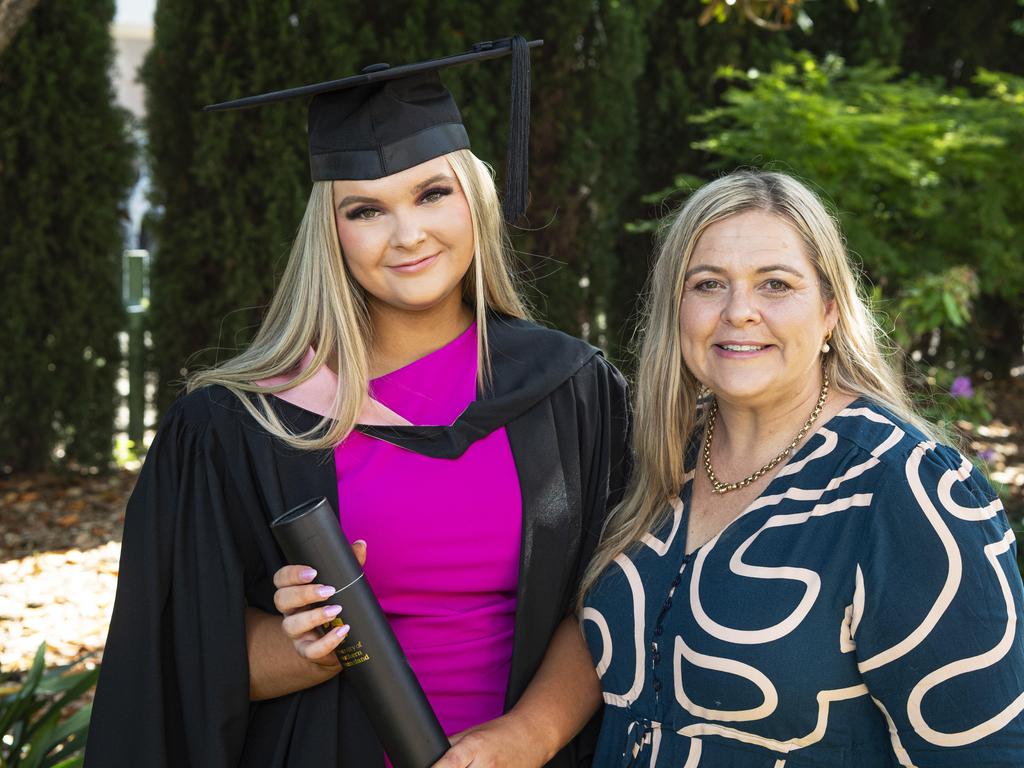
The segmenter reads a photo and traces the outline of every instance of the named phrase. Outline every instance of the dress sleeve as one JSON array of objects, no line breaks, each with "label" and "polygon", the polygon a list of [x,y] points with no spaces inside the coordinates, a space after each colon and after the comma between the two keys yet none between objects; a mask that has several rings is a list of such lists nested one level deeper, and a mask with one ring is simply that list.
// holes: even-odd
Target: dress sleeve
[{"label": "dress sleeve", "polygon": [[997,496],[977,468],[950,447],[921,443],[903,459],[894,460],[882,473],[865,526],[855,579],[851,632],[859,669],[869,692],[888,723],[893,748],[902,766],[941,767],[1007,768],[1024,765],[1024,638],[1021,621],[1024,592],[1016,563],[1016,542]]},{"label": "dress sleeve", "polygon": [[245,643],[243,573],[230,514],[224,468],[220,465],[213,430],[184,415],[180,403],[167,414],[151,449],[127,507],[116,598],[95,700],[85,759],[87,768],[218,766],[236,766],[243,746],[248,715],[248,664]]}]

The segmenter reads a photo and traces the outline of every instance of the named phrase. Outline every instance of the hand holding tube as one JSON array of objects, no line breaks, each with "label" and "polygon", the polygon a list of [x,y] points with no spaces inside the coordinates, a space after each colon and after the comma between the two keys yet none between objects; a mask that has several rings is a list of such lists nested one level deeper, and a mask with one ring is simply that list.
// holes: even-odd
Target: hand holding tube
[{"label": "hand holding tube", "polygon": [[[352,629],[334,651],[345,671],[345,682],[352,686],[394,768],[428,768],[447,751],[449,743],[366,579],[359,561],[341,531],[337,514],[325,498],[319,497],[289,511],[272,521],[271,529],[287,560],[293,564],[307,563],[318,571],[321,579],[337,590],[326,602],[340,605],[344,600],[346,620],[352,624]],[[306,590],[313,585],[292,585]],[[304,626],[296,621],[296,631]]]},{"label": "hand holding tube", "polygon": [[[332,631],[324,633],[318,631],[323,625],[337,622],[343,606],[329,605],[313,608],[335,593],[335,586],[315,583],[317,571],[308,565],[289,565],[281,568],[274,574],[273,581],[276,588],[274,599],[275,608],[285,617],[282,623],[283,630],[291,641],[297,653],[306,660],[330,668],[336,668],[340,666],[335,651],[347,635],[350,629],[347,624],[334,627]],[[364,565],[366,558],[366,543],[360,540],[353,543],[352,548],[360,565]]]},{"label": "hand holding tube", "polygon": [[[318,632],[325,624],[331,624],[342,610],[342,605],[325,605],[321,607],[314,607],[334,594],[335,587],[311,582],[316,578],[316,570],[308,565],[287,565],[273,573],[273,586],[279,589],[273,593],[273,604],[285,617],[282,627],[298,654],[310,662],[334,669],[339,666],[335,650],[344,640],[349,631],[348,625],[336,626],[333,631],[325,633]],[[352,551],[361,566],[367,563],[367,543],[363,541],[352,542]]]}]

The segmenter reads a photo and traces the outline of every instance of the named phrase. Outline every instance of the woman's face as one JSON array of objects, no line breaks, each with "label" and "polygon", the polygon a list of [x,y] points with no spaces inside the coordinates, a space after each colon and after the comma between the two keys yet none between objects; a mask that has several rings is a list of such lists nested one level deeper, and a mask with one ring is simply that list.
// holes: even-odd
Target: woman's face
[{"label": "woman's face", "polygon": [[336,226],[344,259],[351,273],[378,307],[410,311],[432,310],[449,302],[455,307],[461,306],[461,282],[472,261],[474,250],[473,232],[468,201],[447,159],[440,157],[380,179],[356,181],[337,180],[332,183]]},{"label": "woman's face", "polygon": [[822,341],[835,323],[835,301],[823,302],[820,280],[797,231],[781,217],[761,211],[753,210],[728,217],[708,227],[697,242],[686,273],[680,315],[683,358],[690,371],[722,401],[750,407],[775,404],[815,392],[820,385],[817,369]]}]

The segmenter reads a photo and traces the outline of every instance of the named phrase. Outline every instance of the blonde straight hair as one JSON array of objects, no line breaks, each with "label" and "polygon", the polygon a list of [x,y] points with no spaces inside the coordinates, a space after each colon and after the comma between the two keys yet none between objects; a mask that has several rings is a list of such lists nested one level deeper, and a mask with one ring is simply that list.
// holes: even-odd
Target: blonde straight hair
[{"label": "blonde straight hair", "polygon": [[915,426],[931,439],[946,440],[946,435],[916,414],[902,382],[898,349],[888,339],[871,312],[869,302],[861,291],[837,222],[814,193],[798,181],[782,173],[745,170],[731,173],[698,189],[679,212],[665,221],[661,233],[658,257],[648,283],[644,321],[640,327],[643,339],[636,382],[635,420],[633,433],[634,469],[623,501],[608,518],[599,547],[581,583],[580,601],[615,557],[667,520],[669,499],[682,487],[686,446],[697,425],[697,406],[701,385],[683,363],[679,309],[683,294],[684,277],[697,241],[709,226],[728,217],[755,209],[781,217],[801,235],[806,252],[816,269],[824,301],[835,300],[838,320],[829,343],[832,349],[823,363],[834,386],[843,391],[870,399]]},{"label": "blonde straight hair", "polygon": [[[258,423],[275,437],[296,448],[309,450],[332,449],[351,432],[361,411],[369,384],[369,355],[373,331],[364,290],[351,275],[344,262],[336,229],[331,181],[317,181],[314,185],[282,278],[265,317],[251,345],[239,355],[215,367],[194,373],[187,382],[188,392],[208,385],[220,385],[233,392]],[[488,311],[522,319],[528,316],[511,267],[511,252],[491,169],[468,150],[460,150],[446,155],[468,201],[474,236],[474,258],[462,284],[463,298],[474,310],[477,327],[478,387],[484,387],[490,371],[486,319]],[[336,363],[337,383],[332,412],[307,432],[294,433],[283,423],[271,406],[268,397],[302,384],[314,376],[329,360]],[[256,382],[294,372],[309,348],[315,350],[311,364],[285,384],[264,387]]]}]

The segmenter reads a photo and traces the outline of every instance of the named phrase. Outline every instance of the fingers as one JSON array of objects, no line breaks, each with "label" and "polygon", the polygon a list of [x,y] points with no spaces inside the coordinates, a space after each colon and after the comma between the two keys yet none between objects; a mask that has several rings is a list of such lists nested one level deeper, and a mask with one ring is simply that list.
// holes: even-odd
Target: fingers
[{"label": "fingers", "polygon": [[490,765],[493,757],[487,750],[487,740],[483,737],[478,728],[472,728],[452,735],[449,739],[452,746],[445,754],[432,768],[467,768],[467,766]]},{"label": "fingers", "polygon": [[[286,587],[297,586],[311,583],[317,575],[316,570],[307,565],[287,565],[276,571],[273,577],[273,584],[278,589]],[[367,545],[365,540],[359,539],[352,543],[352,548],[360,565],[364,565],[366,560]]]},{"label": "fingers", "polygon": [[353,542],[352,547],[354,553],[355,553],[357,560],[361,566],[365,565],[367,549],[367,545],[365,541],[360,539]]},{"label": "fingers", "polygon": [[294,613],[285,617],[282,622],[282,627],[286,635],[294,641],[319,627],[329,623],[341,627],[342,621],[336,618],[341,611],[341,605],[327,605],[322,607]]},{"label": "fingers", "polygon": [[452,746],[445,754],[432,768],[465,768],[469,766],[484,765],[490,756],[478,750],[479,745],[473,737],[459,741],[452,737]]},{"label": "fingers", "polygon": [[[327,585],[311,584],[317,574],[316,570],[307,565],[289,565],[281,568],[273,574],[273,582],[275,587],[274,602],[275,608],[281,613],[287,616],[308,606],[321,602],[335,594],[335,588]],[[358,540],[351,545],[360,565],[365,565],[367,546],[365,540]]]},{"label": "fingers", "polygon": [[337,658],[333,655],[335,650],[343,641],[351,629],[347,624],[335,628],[318,639],[308,642],[297,642],[295,646],[298,653],[308,660],[321,663],[325,660],[329,661],[329,666],[334,666],[338,664]]},{"label": "fingers", "polygon": [[316,576],[316,570],[306,565],[290,565],[283,567],[276,571],[273,577],[274,586],[279,589],[283,587],[294,586],[311,583]]},{"label": "fingers", "polygon": [[287,615],[314,604],[319,603],[335,594],[335,590],[333,586],[312,584],[314,585],[292,586],[279,588],[274,594],[274,607],[281,613]]}]

